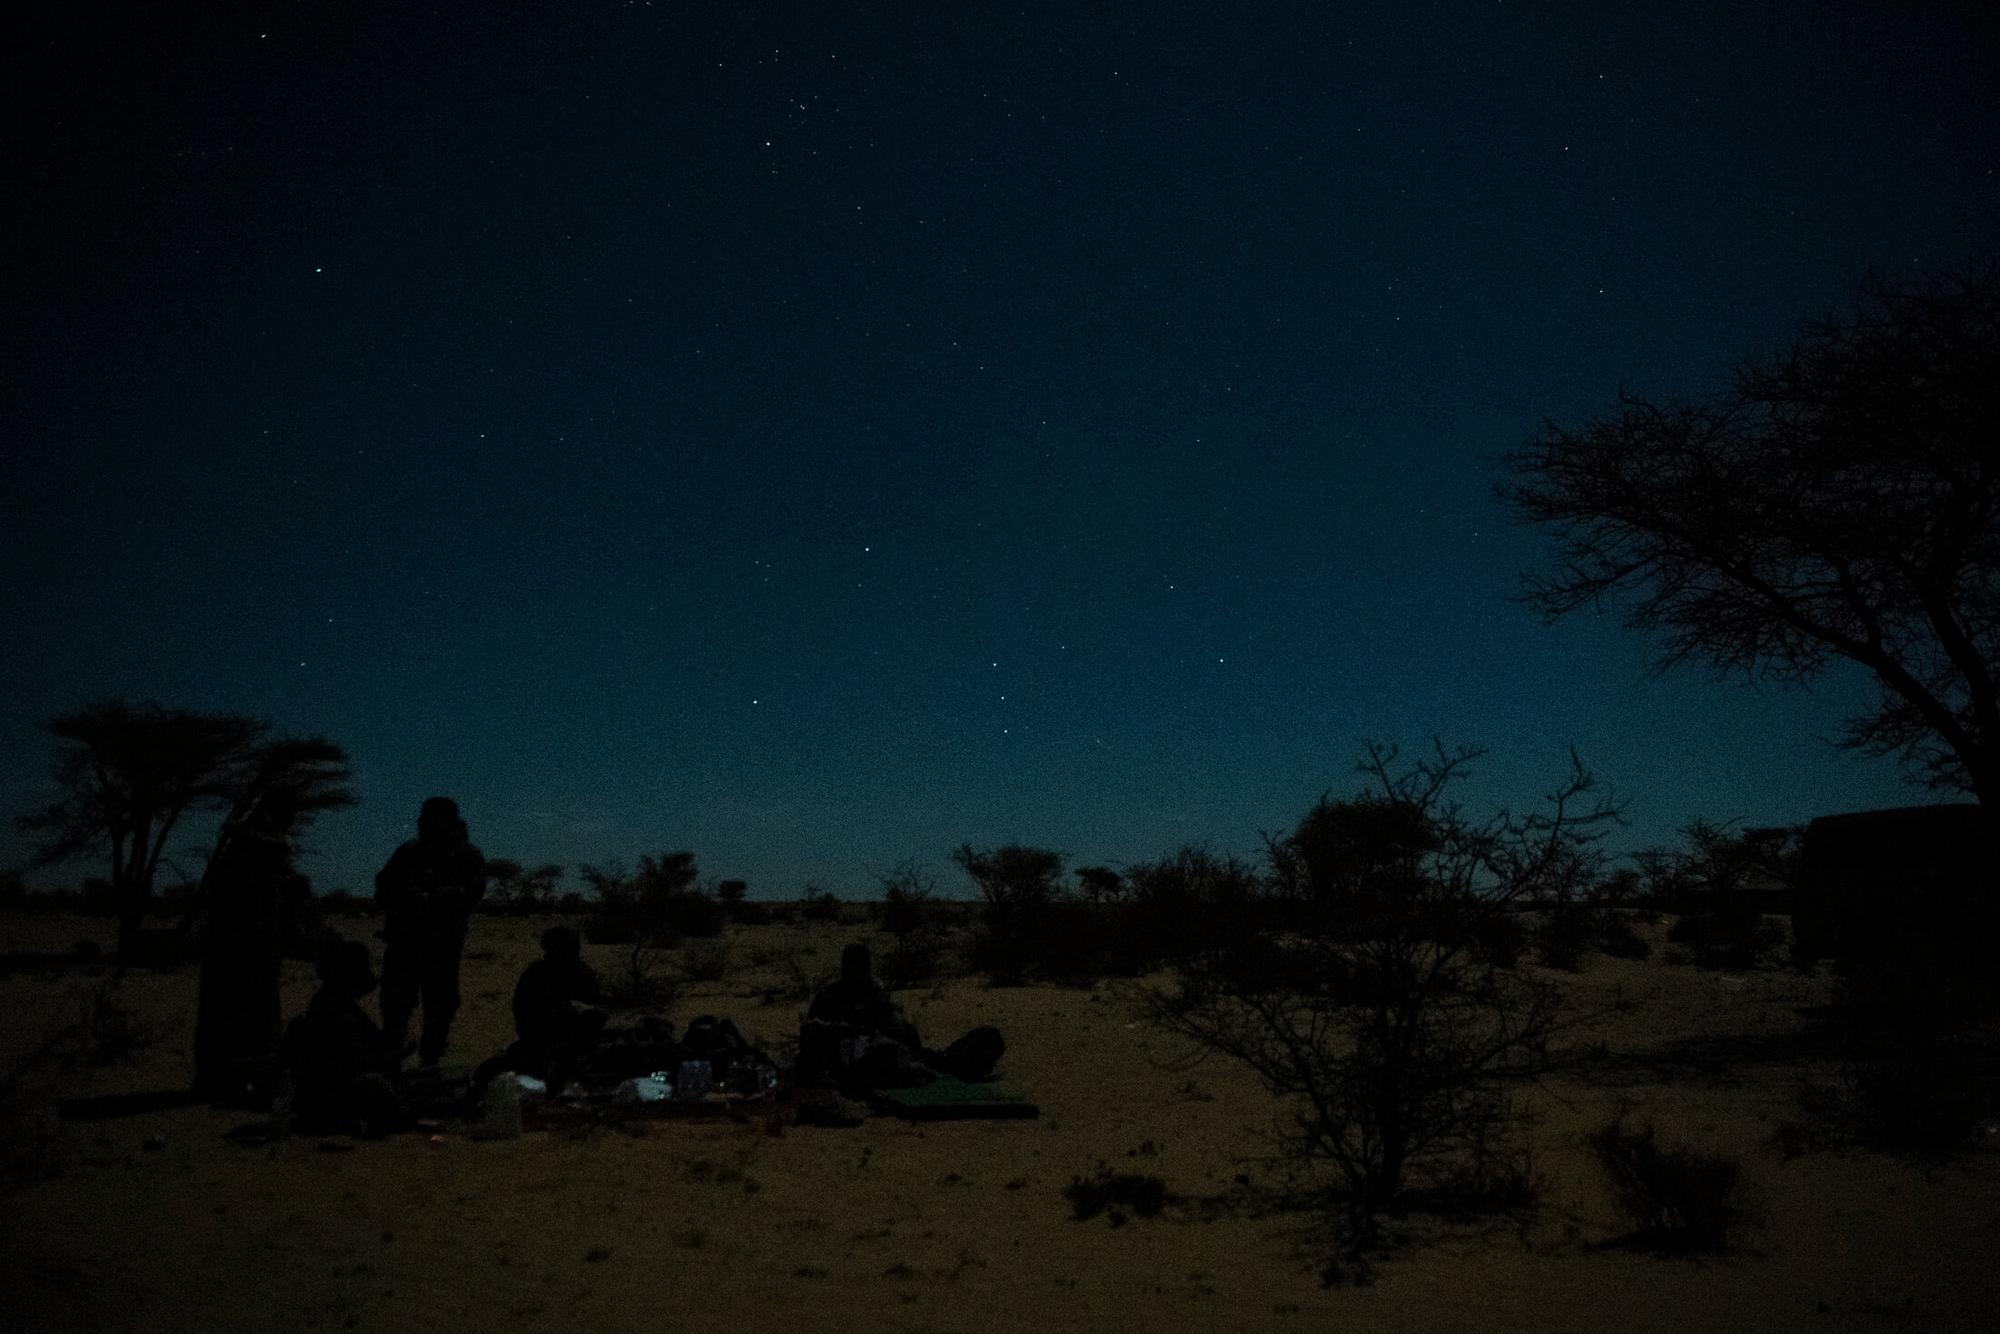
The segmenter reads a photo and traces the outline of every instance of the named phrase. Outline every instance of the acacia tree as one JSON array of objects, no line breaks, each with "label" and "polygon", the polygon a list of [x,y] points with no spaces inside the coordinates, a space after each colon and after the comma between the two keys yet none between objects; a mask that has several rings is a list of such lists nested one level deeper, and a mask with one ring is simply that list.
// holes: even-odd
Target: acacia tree
[{"label": "acacia tree", "polygon": [[1328,867],[1334,900],[1291,933],[1217,931],[1212,947],[1181,959],[1177,988],[1150,992],[1153,1021],[1193,1042],[1196,1061],[1218,1053],[1246,1066],[1281,1103],[1275,1141],[1281,1163],[1310,1171],[1331,1170],[1324,1194],[1356,1248],[1374,1239],[1378,1214],[1409,1199],[1412,1187],[1489,1190],[1505,1135],[1508,1086],[1535,1068],[1556,1017],[1556,992],[1545,980],[1510,969],[1479,947],[1485,927],[1523,901],[1574,901],[1596,878],[1595,840],[1618,812],[1593,796],[1594,781],[1573,754],[1570,774],[1536,811],[1473,821],[1446,797],[1481,751],[1436,745],[1432,756],[1401,767],[1394,747],[1371,743],[1358,767],[1370,785],[1346,803],[1321,800],[1290,842],[1272,840],[1273,858],[1338,828],[1339,865]]},{"label": "acacia tree", "polygon": [[1016,982],[1041,951],[1051,906],[1060,898],[1064,858],[1060,852],[1013,843],[992,850],[978,850],[966,843],[950,855],[979,889],[984,901],[985,930],[978,949],[985,963],[999,976]]},{"label": "acacia tree", "polygon": [[523,914],[547,914],[554,911],[558,893],[557,888],[565,869],[559,864],[550,863],[531,868],[513,859],[489,858],[486,863],[491,900],[499,910]]},{"label": "acacia tree", "polygon": [[344,748],[323,737],[281,737],[255,745],[243,756],[223,785],[231,803],[209,853],[195,893],[185,907],[179,930],[186,935],[201,912],[211,905],[217,868],[228,857],[232,841],[253,822],[260,805],[281,801],[292,815],[287,827],[292,835],[300,834],[323,811],[352,807],[357,800],[352,788],[353,774]]},{"label": "acacia tree", "polygon": [[59,743],[50,773],[61,795],[46,808],[16,818],[22,831],[41,836],[36,861],[46,866],[109,848],[113,905],[118,916],[120,953],[129,956],[136,946],[162,853],[177,822],[187,810],[227,806],[239,792],[245,771],[270,729],[264,722],[236,715],[164,708],[157,704],[108,699],[53,718],[46,726]]},{"label": "acacia tree", "polygon": [[641,856],[638,872],[628,874],[618,861],[601,868],[590,863],[579,866],[578,875],[597,897],[597,915],[585,932],[597,943],[629,945],[626,984],[634,1000],[651,994],[642,957],[650,946],[668,942],[678,932],[713,935],[714,929],[687,930],[690,925],[706,929],[711,921],[719,929],[720,910],[696,889],[699,873],[695,855],[688,849]]},{"label": "acacia tree", "polygon": [[1619,409],[1571,428],[1553,424],[1506,461],[1516,479],[1497,488],[1500,502],[1556,539],[1554,570],[1526,577],[1526,600],[1550,619],[1617,597],[1630,597],[1627,624],[1665,637],[1660,667],[1701,660],[1722,674],[1805,684],[1842,658],[1867,668],[1880,687],[1876,707],[1848,721],[1842,744],[1874,755],[1896,754],[1932,787],[1970,792],[1989,810],[2000,806],[2000,274],[1992,267],[1933,281],[1869,280],[1849,313],[1810,322],[1784,351],[1740,362],[1727,389],[1699,403],[1621,395]]}]

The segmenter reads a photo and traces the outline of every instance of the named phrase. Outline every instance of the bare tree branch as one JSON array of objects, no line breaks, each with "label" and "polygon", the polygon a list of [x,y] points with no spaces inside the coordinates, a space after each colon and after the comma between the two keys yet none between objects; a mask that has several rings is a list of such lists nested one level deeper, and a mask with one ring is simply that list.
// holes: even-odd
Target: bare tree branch
[{"label": "bare tree branch", "polygon": [[2000,271],[1991,267],[1928,283],[1866,282],[1851,313],[1812,322],[1781,352],[1741,362],[1728,389],[1709,403],[1651,401],[1622,391],[1617,410],[1570,430],[1554,423],[1505,460],[1515,479],[1496,490],[1498,500],[1554,539],[1553,568],[1523,577],[1523,598],[1551,621],[1583,607],[1623,600],[1627,625],[1660,638],[1659,669],[1703,661],[1721,675],[1806,683],[1839,658],[1864,666],[1883,687],[1875,712],[1849,720],[1842,744],[1871,753],[1896,753],[1929,784],[2000,798],[2000,673],[2000,524]]}]

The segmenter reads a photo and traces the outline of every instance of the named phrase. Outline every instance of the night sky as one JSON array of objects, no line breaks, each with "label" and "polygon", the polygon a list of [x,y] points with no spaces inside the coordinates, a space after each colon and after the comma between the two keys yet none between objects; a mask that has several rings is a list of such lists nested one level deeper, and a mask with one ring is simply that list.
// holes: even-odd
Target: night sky
[{"label": "night sky", "polygon": [[916,857],[956,890],[949,849],[1021,839],[1118,866],[1192,842],[1246,854],[1327,791],[1348,792],[1364,738],[1489,746],[1468,801],[1530,801],[1562,773],[1569,744],[1629,806],[1628,843],[1662,839],[1695,815],[1761,824],[1918,799],[1891,763],[1844,756],[1821,742],[1869,688],[1835,673],[1812,695],[1648,673],[1657,647],[1602,615],[1545,626],[1509,596],[1548,548],[1490,500],[1499,454],[1634,390],[1700,394],[1740,355],[1777,344],[1871,269],[1928,274],[1992,253],[2000,215],[2000,48],[1991,4],[979,4],[575,4],[83,6],[8,20],[7,149],[0,805],[20,812],[44,793],[48,716],[107,694],[250,713],[349,747],[363,803],[313,828],[315,883],[363,888],[431,793],[455,795],[488,855],[574,864],[684,847],[759,897],[872,889],[874,873]]}]

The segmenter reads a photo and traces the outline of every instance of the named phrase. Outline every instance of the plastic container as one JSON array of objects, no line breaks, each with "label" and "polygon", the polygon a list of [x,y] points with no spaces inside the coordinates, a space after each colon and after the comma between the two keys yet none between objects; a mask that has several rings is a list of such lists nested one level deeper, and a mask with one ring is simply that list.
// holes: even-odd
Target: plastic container
[{"label": "plastic container", "polygon": [[522,1088],[512,1077],[495,1079],[488,1086],[480,1120],[471,1129],[471,1136],[476,1139],[485,1140],[518,1138],[522,1133]]},{"label": "plastic container", "polygon": [[275,1132],[280,1138],[291,1133],[295,1119],[296,1085],[292,1070],[283,1067],[278,1073],[273,1090],[271,1104],[272,1120]]},{"label": "plastic container", "polygon": [[710,1062],[703,1060],[685,1060],[679,1063],[675,1081],[676,1094],[681,1101],[698,1101],[706,1095],[713,1083],[713,1072]]},{"label": "plastic container", "polygon": [[662,1071],[651,1075],[629,1078],[618,1085],[614,1095],[620,1100],[644,1103],[666,1101],[674,1096],[675,1086]]}]

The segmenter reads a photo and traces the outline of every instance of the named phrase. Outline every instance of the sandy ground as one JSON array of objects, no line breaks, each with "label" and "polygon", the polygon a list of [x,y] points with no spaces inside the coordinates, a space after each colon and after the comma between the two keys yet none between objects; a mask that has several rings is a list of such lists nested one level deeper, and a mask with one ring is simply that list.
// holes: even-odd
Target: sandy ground
[{"label": "sandy ground", "polygon": [[[341,1330],[636,1329],[1596,1331],[1991,1329],[2000,1303],[2000,1145],[1929,1165],[1847,1148],[1786,1159],[1765,1143],[1776,1125],[1797,1117],[1797,1083],[1829,1068],[1798,1036],[1828,983],[1776,970],[1727,975],[1659,961],[1597,960],[1567,983],[1578,1011],[1627,1004],[1570,1036],[1599,1058],[1536,1091],[1528,1107],[1543,1201],[1527,1223],[1442,1233],[1400,1252],[1367,1287],[1322,1288],[1305,1219],[1232,1204],[1272,1104],[1223,1063],[1178,1069],[1184,1049],[1145,1026],[1119,987],[992,989],[972,978],[898,995],[928,1039],[996,1023],[1010,1043],[1002,1074],[1041,1103],[1040,1120],[913,1125],[882,1117],[845,1130],[676,1122],[493,1142],[408,1136],[377,1143],[301,1139],[246,1149],[223,1138],[245,1115],[196,1107],[58,1127],[41,1157],[57,1174],[12,1188],[1,1212],[0,1327],[28,1330]],[[1741,1156],[1756,1217],[1731,1255],[1668,1260],[1600,1246],[1621,1229],[1582,1136],[1623,1106],[1672,1137]],[[185,1085],[196,973],[126,973],[99,965],[0,977],[0,1067],[11,1065],[87,989],[102,987],[160,1035],[144,1050],[105,1065],[71,1064],[38,1088],[45,1098]],[[731,929],[729,974],[685,989],[672,1017],[718,1012],[772,1045],[796,1032],[799,1004],[760,1001],[794,957],[813,975],[831,975],[841,945],[870,931],[856,923]],[[480,918],[473,928],[450,1064],[469,1066],[505,1043],[508,993],[543,923]],[[1073,1222],[1061,1188],[1102,1162],[1162,1176],[1180,1201],[1155,1220]],[[0,952],[59,950],[108,933],[100,920],[0,918]],[[288,1013],[310,995],[310,968],[289,964]],[[590,949],[608,973],[615,951]]]}]

